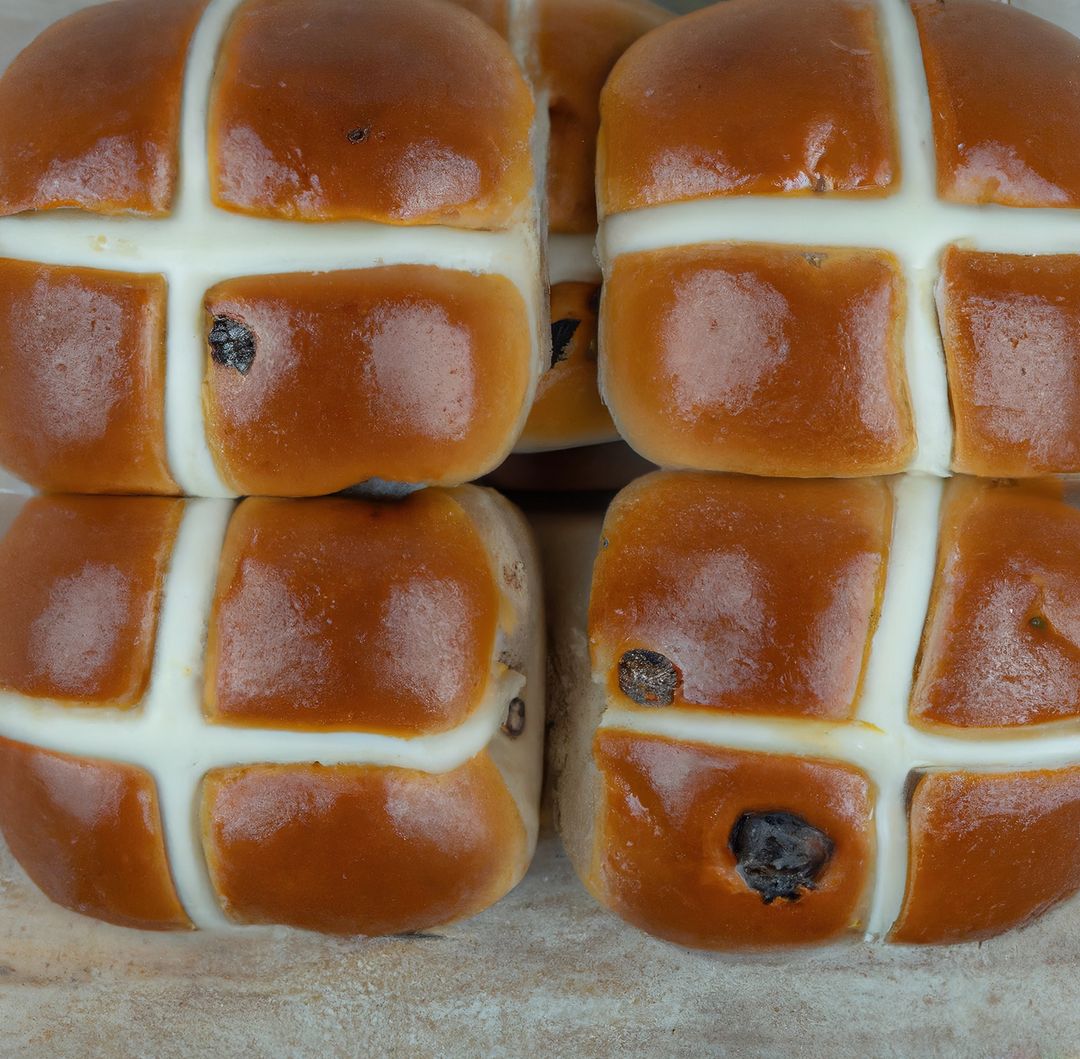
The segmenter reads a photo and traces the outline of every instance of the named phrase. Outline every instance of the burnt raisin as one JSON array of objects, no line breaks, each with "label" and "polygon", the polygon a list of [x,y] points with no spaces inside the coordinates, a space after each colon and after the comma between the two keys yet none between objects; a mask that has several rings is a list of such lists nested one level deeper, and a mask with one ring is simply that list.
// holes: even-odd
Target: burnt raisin
[{"label": "burnt raisin", "polygon": [[516,738],[522,734],[525,728],[526,710],[524,699],[516,697],[509,702],[506,716],[501,729],[512,738]]},{"label": "burnt raisin", "polygon": [[679,680],[678,671],[671,661],[660,653],[645,649],[633,649],[623,653],[618,666],[619,687],[629,698],[640,705],[655,707],[672,705]]},{"label": "burnt raisin", "polygon": [[798,900],[804,890],[815,890],[817,880],[834,851],[834,844],[826,834],[795,814],[783,811],[770,812],[748,812],[741,815],[732,829],[729,838],[729,846],[737,861],[737,870],[748,886],[761,895],[763,902],[769,904],[778,898],[790,901]]},{"label": "burnt raisin", "polygon": [[354,127],[346,135],[349,142],[353,144],[357,144],[365,142],[368,138],[371,130],[367,127]]},{"label": "burnt raisin", "polygon": [[244,324],[228,317],[219,316],[215,318],[209,337],[212,358],[217,364],[234,369],[244,377],[249,373],[256,357],[256,341],[254,333]]},{"label": "burnt raisin", "polygon": [[570,344],[581,322],[580,320],[567,318],[552,322],[551,326],[552,338],[552,367],[564,360],[568,355]]},{"label": "burnt raisin", "polygon": [[1045,618],[1039,615],[1030,617],[1029,624],[1033,629],[1042,630],[1046,628],[1048,623]]}]

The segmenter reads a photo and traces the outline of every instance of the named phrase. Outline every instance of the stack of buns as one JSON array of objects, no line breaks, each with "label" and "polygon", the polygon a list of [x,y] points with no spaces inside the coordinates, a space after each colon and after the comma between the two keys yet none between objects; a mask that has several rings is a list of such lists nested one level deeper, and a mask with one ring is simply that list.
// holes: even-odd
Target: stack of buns
[{"label": "stack of buns", "polygon": [[555,821],[577,871],[595,898],[634,925],[679,945],[731,951],[863,937],[910,944],[980,940],[1027,922],[1080,889],[1080,516],[1056,476],[1080,473],[1080,38],[995,0],[728,0],[681,19],[641,0],[113,0],[50,27],[0,76],[0,466],[37,496],[0,499],[0,831],[29,876],[57,903],[116,924],[156,930],[272,924],[363,936],[425,930],[483,911],[524,875],[537,842],[545,719],[541,568],[523,517],[478,477],[558,489],[622,475],[617,438],[662,470],[627,485],[599,522],[577,518],[545,537],[553,690],[550,759]]}]

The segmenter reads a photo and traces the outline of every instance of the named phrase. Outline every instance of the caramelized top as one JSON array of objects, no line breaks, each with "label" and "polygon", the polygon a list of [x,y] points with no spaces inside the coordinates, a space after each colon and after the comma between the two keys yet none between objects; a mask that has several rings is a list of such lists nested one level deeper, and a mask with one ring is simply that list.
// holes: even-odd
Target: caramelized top
[{"label": "caramelized top", "polygon": [[180,501],[152,498],[57,497],[29,499],[0,545],[0,688],[38,698],[65,700],[84,705],[131,707],[139,703],[149,682],[163,579],[184,505]]},{"label": "caramelized top", "polygon": [[119,0],[82,10],[48,28],[20,54],[0,79],[0,215],[70,206],[105,214],[131,213],[160,216],[170,212],[176,183],[181,98],[188,44],[207,0]]},{"label": "caramelized top", "polygon": [[642,649],[662,654],[678,672],[674,703],[741,712],[841,719],[852,715],[871,635],[877,621],[890,537],[891,497],[881,481],[778,482],[687,473],[659,474],[641,479],[621,492],[608,511],[593,581],[589,626],[594,668],[606,676],[611,694],[618,695],[620,659],[627,650]]},{"label": "caramelized top", "polygon": [[0,739],[0,827],[11,850],[29,876],[53,901],[75,911],[119,925],[142,929],[177,929],[191,926],[175,892],[166,853],[156,789],[152,777],[144,770],[122,763],[79,759]]},{"label": "caramelized top", "polygon": [[497,274],[481,275],[439,267],[400,265],[326,274],[249,277],[224,281],[207,294],[207,336],[219,320],[246,330],[253,359],[231,363],[208,343],[204,395],[208,441],[223,478],[240,494],[312,496],[337,491],[372,477],[416,483],[459,483],[491,471],[512,445],[527,398],[533,356],[526,303],[512,281]]},{"label": "caramelized top", "polygon": [[903,910],[890,939],[901,942],[946,943],[981,940],[1025,924],[1080,888],[1080,768],[1062,770],[996,774],[946,772],[925,774],[915,787],[910,810],[911,861]]},{"label": "caramelized top", "polygon": [[429,774],[405,769],[349,766],[262,766],[219,770],[208,775],[204,785],[203,834],[209,868],[225,913],[237,922],[277,923],[332,933],[378,935],[421,930],[471,915],[487,907],[513,886],[526,866],[525,833],[518,810],[496,766],[485,751],[448,774]]},{"label": "caramelized top", "polygon": [[600,211],[606,214],[662,203],[734,194],[853,192],[881,194],[895,181],[898,171],[884,63],[876,33],[874,5],[868,0],[727,0],[661,28],[631,48],[616,67],[601,96]]},{"label": "caramelized top", "polygon": [[596,142],[600,124],[599,103],[601,90],[615,62],[630,44],[654,27],[671,18],[671,14],[645,0],[540,0],[540,60],[549,96],[551,135],[548,168],[549,222],[552,232],[590,233],[596,229],[595,172]]},{"label": "caramelized top", "polygon": [[[613,730],[599,731],[593,748],[605,791],[597,819],[598,852],[591,883],[621,915],[648,932],[681,944],[701,948],[758,948],[825,941],[857,927],[865,899],[872,861],[871,792],[867,778],[854,767],[837,763],[679,743]],[[796,897],[768,900],[747,881],[753,861],[740,863],[732,846],[732,832],[743,813],[791,813],[820,832],[831,845],[831,853],[809,887],[799,890]]]},{"label": "caramelized top", "polygon": [[913,719],[929,724],[981,727],[1011,727],[1080,716],[1080,512],[1062,502],[1059,491],[1048,484],[1012,486],[958,479],[950,483],[942,519],[937,571],[911,706]]},{"label": "caramelized top", "polygon": [[974,252],[950,246],[943,259],[943,334],[955,428],[953,469],[965,473],[991,477],[1075,473],[1080,471],[1080,255],[1011,255]]},{"label": "caramelized top", "polygon": [[223,43],[210,113],[210,151],[214,202],[225,208],[254,215],[314,221],[360,219],[396,224],[442,224],[467,228],[497,229],[512,225],[529,195],[533,178],[529,139],[534,112],[530,93],[507,45],[496,32],[454,6],[434,0],[248,0],[239,9]]},{"label": "caramelized top", "polygon": [[38,489],[63,492],[176,494],[179,490],[168,469],[164,420],[166,284],[162,276],[127,274],[0,259],[0,463]]},{"label": "caramelized top", "polygon": [[492,664],[500,599],[479,532],[450,493],[427,489],[401,501],[382,502],[343,498],[306,502],[254,499],[242,503],[231,521],[222,554],[219,582],[210,624],[206,672],[206,713],[214,720],[278,727],[361,730],[404,735],[444,731],[461,723],[475,707],[486,688]]},{"label": "caramelized top", "polygon": [[891,255],[872,250],[795,248],[763,244],[708,244],[626,254],[617,258],[605,291],[601,312],[601,388],[621,433],[638,452],[659,465],[799,477],[874,475],[904,470],[914,453],[915,440],[902,351],[904,301],[899,265]]},{"label": "caramelized top", "polygon": [[938,168],[938,193],[950,201],[1018,206],[1080,206],[1080,41],[1070,32],[1018,8],[986,0],[913,0],[931,97]]}]

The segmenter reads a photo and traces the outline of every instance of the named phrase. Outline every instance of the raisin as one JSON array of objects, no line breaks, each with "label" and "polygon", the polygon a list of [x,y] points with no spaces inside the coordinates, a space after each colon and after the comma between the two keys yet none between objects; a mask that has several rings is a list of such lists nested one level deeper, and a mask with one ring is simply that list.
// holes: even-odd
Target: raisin
[{"label": "raisin", "polygon": [[551,366],[553,367],[568,356],[569,346],[581,322],[580,320],[567,318],[552,322],[551,326],[552,338],[552,357]]},{"label": "raisin", "polygon": [[732,828],[729,838],[729,846],[737,861],[737,870],[748,886],[760,894],[764,903],[769,904],[778,898],[790,901],[798,900],[804,890],[816,890],[816,882],[833,853],[834,845],[826,834],[795,814],[783,811],[743,813]]},{"label": "raisin", "polygon": [[367,127],[355,127],[348,131],[346,137],[350,144],[359,144],[365,142],[368,138],[371,130]]},{"label": "raisin", "polygon": [[671,661],[660,653],[645,649],[633,649],[623,653],[618,666],[619,687],[629,698],[640,705],[654,707],[671,705],[679,680],[678,671]]},{"label": "raisin", "polygon": [[254,333],[244,324],[228,317],[219,316],[215,318],[209,337],[212,358],[219,365],[235,369],[241,376],[246,376],[250,371],[256,357],[256,341]]},{"label": "raisin", "polygon": [[509,703],[506,716],[501,729],[512,738],[516,738],[522,734],[525,728],[526,710],[524,699],[515,696]]}]

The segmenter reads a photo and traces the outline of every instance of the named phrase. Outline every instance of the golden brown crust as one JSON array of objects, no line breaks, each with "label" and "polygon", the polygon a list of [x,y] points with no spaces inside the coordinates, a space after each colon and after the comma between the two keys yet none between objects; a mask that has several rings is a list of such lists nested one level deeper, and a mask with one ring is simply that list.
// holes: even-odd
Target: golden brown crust
[{"label": "golden brown crust", "polygon": [[595,172],[596,143],[600,122],[599,103],[601,90],[616,61],[635,40],[673,16],[669,12],[644,0],[540,0],[540,63],[549,96],[549,110],[551,134],[548,167],[549,225],[554,233],[590,233],[596,229]]},{"label": "golden brown crust", "polygon": [[913,723],[980,728],[1029,726],[1080,716],[1080,619],[1075,606],[1080,594],[1080,512],[1061,501],[1060,490],[1045,483],[1018,486],[957,479],[950,483],[942,516],[937,569],[911,704]]},{"label": "golden brown crust", "polygon": [[[864,907],[873,854],[871,789],[867,778],[855,768],[841,764],[670,742],[660,738],[607,730],[597,733],[595,752],[605,791],[598,815],[596,861],[590,885],[618,914],[654,935],[695,948],[744,949],[823,942],[857,928]],[[813,888],[803,890],[796,899],[763,900],[740,873],[730,839],[737,820],[745,813],[790,812],[825,834],[835,846]]]},{"label": "golden brown crust", "polygon": [[133,707],[139,703],[148,684],[155,643],[162,584],[182,512],[182,501],[151,498],[58,497],[29,499],[0,544],[0,688],[28,696],[94,706]]},{"label": "golden brown crust", "polygon": [[884,64],[876,31],[873,5],[862,0],[727,0],[654,31],[631,48],[615,68],[602,94],[598,190],[603,215],[668,202],[733,194],[814,193],[828,192],[882,194],[894,183],[898,170]]},{"label": "golden brown crust", "polygon": [[492,30],[453,5],[429,0],[364,0],[322,0],[313,7],[309,0],[248,0],[236,14],[222,46],[210,114],[210,153],[213,200],[221,207],[243,213],[308,221],[358,219],[394,224],[443,224],[465,228],[504,229],[520,218],[533,186],[530,138],[534,110],[530,93],[506,43]]},{"label": "golden brown crust", "polygon": [[605,289],[601,312],[601,387],[621,434],[641,454],[659,465],[799,477],[872,475],[903,470],[913,456],[915,439],[902,351],[903,285],[898,263],[886,252],[852,249],[803,249],[753,244],[713,244],[627,254],[616,259]]},{"label": "golden brown crust", "polygon": [[167,466],[164,413],[166,284],[162,276],[128,274],[0,260],[0,463],[33,486],[49,491],[175,494],[179,491]]},{"label": "golden brown crust", "polygon": [[69,757],[0,738],[0,828],[11,852],[38,887],[53,901],[74,911],[119,925],[150,930],[184,929],[191,925],[178,899],[168,866],[155,784],[147,772],[126,764]]},{"label": "golden brown crust", "polygon": [[1028,207],[1080,207],[1080,87],[1080,41],[1069,31],[1018,8],[982,0],[913,0],[931,97],[937,159],[938,193],[949,201]]},{"label": "golden brown crust", "polygon": [[317,275],[261,276],[225,281],[207,294],[207,334],[218,317],[241,322],[253,333],[257,352],[246,374],[214,360],[208,347],[204,395],[208,437],[213,456],[224,479],[240,494],[309,496],[337,491],[373,477],[415,483],[453,484],[476,478],[497,464],[513,443],[528,392],[532,355],[527,309],[518,289],[506,277],[404,265]]},{"label": "golden brown crust", "polygon": [[525,833],[516,805],[486,751],[452,772],[439,775],[401,769],[355,766],[263,766],[219,770],[209,774],[204,784],[202,816],[204,844],[212,880],[227,916],[239,922],[284,924],[331,933],[381,935],[421,930],[475,914],[499,899],[517,882],[525,862]]},{"label": "golden brown crust", "polygon": [[584,282],[566,282],[551,287],[551,312],[553,343],[553,365],[540,377],[535,398],[518,447],[523,450],[539,450],[615,440],[618,436],[610,416],[599,395],[597,383],[597,319],[600,290],[599,284]]},{"label": "golden brown crust", "polygon": [[230,524],[223,549],[207,647],[205,698],[207,714],[212,720],[274,727],[366,731],[408,736],[446,731],[460,724],[476,707],[487,686],[493,658],[500,600],[486,549],[474,525],[450,493],[426,490],[392,504],[353,499],[327,499],[317,502],[253,499],[241,503]]},{"label": "golden brown crust", "polygon": [[1053,771],[995,774],[938,771],[923,776],[915,786],[910,811],[911,858],[903,910],[890,938],[896,942],[953,943],[985,939],[1027,923],[1080,888],[1080,767]]},{"label": "golden brown crust", "polygon": [[679,674],[672,704],[735,712],[843,719],[851,716],[880,604],[891,532],[891,499],[886,485],[878,481],[776,483],[748,478],[662,473],[643,478],[623,491],[609,509],[594,575],[589,621],[593,667],[621,707],[635,705],[620,689],[620,661],[628,650],[660,652]]},{"label": "golden brown crust", "polygon": [[188,44],[207,0],[119,0],[82,10],[45,30],[11,65],[0,80],[0,217],[25,211],[73,207],[105,214],[134,213],[161,217],[170,211],[176,183],[181,98]]},{"label": "golden brown crust", "polygon": [[962,473],[994,477],[1023,477],[1080,472],[1080,255],[1029,256],[983,253],[950,247],[943,258],[943,334],[955,431],[953,469]]}]

